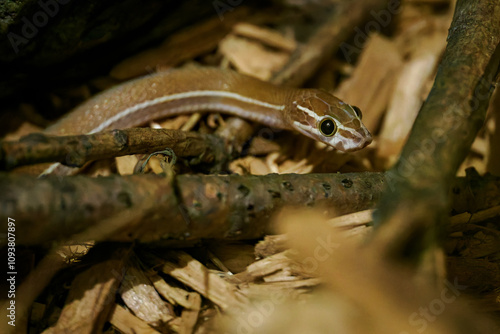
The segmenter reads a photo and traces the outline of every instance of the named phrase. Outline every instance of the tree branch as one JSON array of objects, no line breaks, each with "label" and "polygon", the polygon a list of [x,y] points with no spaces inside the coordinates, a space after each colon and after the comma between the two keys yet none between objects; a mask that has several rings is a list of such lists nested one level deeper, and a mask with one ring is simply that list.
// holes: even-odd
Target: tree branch
[{"label": "tree branch", "polygon": [[[196,240],[201,238],[232,239],[255,239],[272,232],[269,223],[272,215],[284,206],[321,208],[331,217],[373,208],[379,199],[385,184],[385,175],[380,173],[350,173],[346,174],[330,174],[245,176],[233,175],[179,175],[172,181],[157,175],[141,175],[102,177],[95,179],[82,176],[66,177],[55,176],[38,179],[33,176],[9,174],[0,174],[2,189],[0,196],[0,205],[3,215],[16,219],[17,244],[37,244],[62,240],[108,240],[125,241]],[[454,203],[452,211],[456,214],[466,211],[483,210],[500,204],[500,178],[490,176],[482,178],[470,172],[469,177],[456,179],[450,191]]]},{"label": "tree branch", "polygon": [[223,142],[222,138],[212,135],[176,130],[141,128],[120,130],[107,131],[86,135],[60,136],[50,136],[40,133],[31,134],[22,138],[18,141],[0,141],[0,168],[6,170],[25,165],[49,162],[58,162],[71,167],[82,167],[85,163],[95,160],[134,154],[147,154],[162,150],[167,147],[172,149],[179,158],[195,158],[199,163],[214,164],[221,164],[227,160],[229,153]]},{"label": "tree branch", "polygon": [[493,90],[492,82],[498,73],[500,58],[500,3],[495,0],[488,0],[477,2],[458,0],[453,21],[449,31],[448,44],[433,87],[415,122],[411,133],[398,162],[387,174],[388,187],[382,197],[375,215],[375,223],[379,228],[373,241],[378,244],[386,255],[399,258],[406,257],[415,258],[421,256],[423,251],[435,245],[436,237],[441,235],[441,229],[446,221],[450,200],[449,191],[451,182],[460,164],[464,160],[477,133],[484,122],[486,110]]}]

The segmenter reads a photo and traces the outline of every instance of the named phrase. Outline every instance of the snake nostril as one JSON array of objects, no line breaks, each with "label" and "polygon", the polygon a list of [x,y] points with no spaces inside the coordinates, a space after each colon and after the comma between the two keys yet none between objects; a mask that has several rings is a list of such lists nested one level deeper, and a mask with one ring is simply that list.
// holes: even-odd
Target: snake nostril
[{"label": "snake nostril", "polygon": [[361,147],[362,148],[363,148],[369,145],[372,141],[372,137],[370,136],[366,138]]},{"label": "snake nostril", "polygon": [[371,143],[373,139],[372,135],[371,134],[368,130],[365,129],[365,133],[366,141],[369,143]]}]

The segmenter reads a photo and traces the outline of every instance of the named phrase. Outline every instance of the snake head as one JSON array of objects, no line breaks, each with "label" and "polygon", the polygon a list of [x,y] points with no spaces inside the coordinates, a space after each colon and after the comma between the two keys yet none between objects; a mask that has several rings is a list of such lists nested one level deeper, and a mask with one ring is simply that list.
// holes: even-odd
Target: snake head
[{"label": "snake head", "polygon": [[347,152],[359,150],[371,143],[372,137],[370,133],[361,121],[362,114],[359,108],[350,105],[344,102],[332,95],[324,91],[312,89],[310,90],[303,90],[292,103],[293,105],[292,111],[288,120],[293,128],[305,135],[319,141],[331,146],[340,151]]}]

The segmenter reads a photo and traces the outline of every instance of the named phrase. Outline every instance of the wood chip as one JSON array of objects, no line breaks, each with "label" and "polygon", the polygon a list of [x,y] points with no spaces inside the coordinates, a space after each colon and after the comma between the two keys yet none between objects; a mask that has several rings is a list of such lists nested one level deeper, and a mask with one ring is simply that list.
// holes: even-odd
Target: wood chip
[{"label": "wood chip", "polygon": [[335,93],[336,96],[351,104],[358,106],[363,111],[363,122],[373,134],[377,128],[394,90],[394,85],[400,70],[403,63],[402,56],[394,42],[378,34],[372,34],[363,51],[359,61],[351,77],[343,81]]},{"label": "wood chip", "polygon": [[489,143],[485,138],[477,137],[476,138],[471,147],[471,151],[475,153],[484,157],[488,154],[489,148]]},{"label": "wood chip", "polygon": [[166,255],[171,261],[165,261],[155,256],[151,256],[150,260],[155,262],[156,266],[160,268],[162,272],[174,278],[180,282],[188,286],[223,309],[236,308],[242,307],[246,300],[237,290],[236,287],[222,279],[214,273],[210,272],[205,266],[185,252],[179,251],[169,251]]},{"label": "wood chip", "polygon": [[115,160],[117,169],[119,174],[122,175],[131,175],[134,173],[134,169],[138,161],[138,158],[134,155],[126,155],[128,156],[124,156],[116,157]]},{"label": "wood chip", "polygon": [[270,79],[273,73],[284,66],[288,60],[290,56],[288,52],[273,50],[264,47],[261,43],[232,35],[229,35],[222,40],[219,45],[219,52],[225,56],[236,69],[240,72],[266,81]]},{"label": "wood chip", "polygon": [[109,322],[115,327],[122,333],[127,334],[134,334],[138,333],[145,334],[155,334],[160,333],[151,327],[144,321],[140,319],[132,314],[126,309],[119,305],[115,305],[115,307]]},{"label": "wood chip", "polygon": [[393,164],[398,156],[407,138],[422,104],[422,90],[427,84],[427,80],[433,80],[437,64],[446,44],[446,31],[438,31],[427,37],[421,39],[421,47],[403,67],[398,79],[396,89],[392,98],[378,138],[378,148],[377,153],[379,158],[387,161],[386,167]]},{"label": "wood chip", "polygon": [[240,286],[241,291],[252,299],[271,299],[278,294],[283,298],[286,296],[290,298],[296,298],[300,295],[310,291],[310,288],[321,284],[322,280],[318,278],[309,278],[300,280],[287,282],[262,283],[258,284],[254,283],[244,284]]},{"label": "wood chip", "polygon": [[165,281],[161,276],[155,274],[150,276],[150,279],[158,293],[173,305],[179,305],[185,308],[190,308],[194,306],[189,302],[188,298],[189,296],[189,292],[181,288],[173,286]]},{"label": "wood chip", "polygon": [[303,159],[299,161],[287,160],[283,163],[283,164],[279,166],[279,170],[278,173],[283,174],[293,173],[298,174],[306,174],[311,173],[314,167],[314,165],[309,163],[308,159]]},{"label": "wood chip", "polygon": [[268,165],[260,159],[258,158],[248,156],[243,158],[232,161],[229,166],[229,170],[234,173],[242,175],[250,174],[255,175],[266,175],[272,173],[272,172]]},{"label": "wood chip", "polygon": [[188,115],[179,115],[179,116],[172,118],[170,118],[164,121],[159,124],[161,128],[168,129],[172,129],[177,130],[181,128],[190,118],[190,116]]},{"label": "wood chip", "polygon": [[200,294],[192,292],[194,293],[189,293],[188,298],[188,302],[192,305],[189,309],[184,309],[181,314],[182,323],[179,329],[178,328],[178,333],[183,334],[189,334],[193,333],[193,330],[197,322],[200,313],[202,300]]},{"label": "wood chip", "polygon": [[144,51],[123,61],[117,65],[111,70],[110,75],[115,78],[123,80],[139,76],[153,71],[159,67],[166,68],[172,67],[209,51],[215,49],[220,40],[230,31],[232,26],[248,13],[244,7],[240,7],[225,16],[224,20],[222,21],[215,17],[196,25],[189,27],[178,33],[168,38],[158,47]]},{"label": "wood chip", "polygon": [[496,206],[491,208],[477,212],[472,214],[467,212],[460,214],[456,215],[451,218],[450,225],[454,228],[461,225],[468,224],[475,224],[495,217],[500,216],[500,206]]},{"label": "wood chip", "polygon": [[163,331],[168,329],[167,323],[173,319],[173,311],[172,307],[162,300],[155,288],[140,266],[138,260],[132,260],[130,265],[122,282],[121,281],[120,294],[122,299],[129,309],[139,318],[158,330]]},{"label": "wood chip", "polygon": [[256,156],[263,155],[279,151],[280,147],[277,143],[271,140],[269,140],[259,136],[256,136],[251,142],[250,147],[248,153],[250,155]]},{"label": "wood chip", "polygon": [[111,259],[96,264],[76,276],[72,283],[71,288],[66,303],[56,324],[43,332],[47,334],[52,333],[94,333],[102,329],[113,307],[117,289],[122,279],[122,273],[124,272],[125,262],[128,258],[126,250],[118,249]]},{"label": "wood chip", "polygon": [[250,244],[242,243],[234,243],[222,242],[218,241],[209,243],[209,248],[218,259],[222,262],[224,266],[228,268],[231,273],[238,273],[244,271],[246,267],[255,261],[254,246]]},{"label": "wood chip", "polygon": [[181,128],[181,130],[185,131],[189,131],[192,130],[194,126],[198,123],[201,118],[201,114],[199,113],[195,113],[191,115],[190,116],[188,120]]},{"label": "wood chip", "polygon": [[344,215],[328,220],[328,224],[333,227],[342,228],[353,228],[358,226],[370,224],[373,220],[373,214],[374,210],[366,210]]},{"label": "wood chip", "polygon": [[257,40],[268,46],[280,49],[291,52],[295,50],[297,46],[296,41],[292,39],[288,39],[279,33],[273,30],[260,27],[251,24],[245,23],[237,23],[233,28],[233,33],[240,36],[249,38]]},{"label": "wood chip", "polygon": [[255,262],[251,264],[247,267],[246,271],[234,276],[242,279],[242,281],[246,281],[248,282],[253,281],[276,272],[289,267],[292,261],[289,256],[290,251],[289,250],[267,257],[261,260]]},{"label": "wood chip", "polygon": [[258,243],[255,247],[255,253],[257,258],[264,258],[277,253],[285,251],[288,247],[287,246],[287,239],[286,235],[280,234],[282,235],[271,235],[264,237],[264,240],[258,242]]},{"label": "wood chip", "polygon": [[292,281],[303,280],[303,278],[299,276],[294,274],[290,268],[284,268],[284,269],[269,275],[263,277],[262,280],[266,283],[287,282]]}]

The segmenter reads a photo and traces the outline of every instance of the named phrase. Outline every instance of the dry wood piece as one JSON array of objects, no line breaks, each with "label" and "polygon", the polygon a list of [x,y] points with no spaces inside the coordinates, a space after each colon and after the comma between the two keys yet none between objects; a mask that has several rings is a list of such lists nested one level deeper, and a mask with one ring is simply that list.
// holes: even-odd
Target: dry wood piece
[{"label": "dry wood piece", "polygon": [[[296,48],[296,44],[293,40],[287,39],[275,31],[259,27],[245,23],[241,23],[234,26],[233,35],[227,35],[220,43],[219,48],[219,52],[226,57],[229,61],[239,72],[256,77],[262,80],[269,80],[274,72],[282,68],[290,58],[290,52]],[[274,47],[276,49],[269,49],[263,45]]]},{"label": "dry wood piece", "polygon": [[235,275],[236,279],[247,282],[255,281],[261,278],[290,267],[291,260],[287,251],[285,251],[267,257],[261,260],[255,262],[249,265],[244,272]]},{"label": "dry wood piece", "polygon": [[122,80],[128,79],[152,72],[159,67],[172,67],[212,50],[215,49],[219,42],[230,30],[233,25],[247,15],[249,11],[244,7],[242,7],[228,13],[223,21],[215,17],[206,21],[188,28],[165,40],[159,47],[149,50],[144,51],[123,61],[117,65],[111,70],[110,75],[115,78]]},{"label": "dry wood piece", "polygon": [[380,228],[373,241],[381,248],[383,254],[392,258],[412,254],[414,259],[420,257],[422,253],[432,251],[440,227],[444,225],[448,208],[450,183],[459,166],[464,159],[476,135],[484,120],[488,104],[492,91],[492,83],[499,71],[500,55],[500,2],[491,0],[473,3],[469,1],[458,0],[452,24],[449,31],[448,44],[433,87],[424,105],[418,115],[408,141],[404,147],[398,162],[388,173],[388,187],[379,205],[375,221]]},{"label": "dry wood piece", "polygon": [[[211,272],[201,263],[186,253],[181,251],[169,251],[162,256],[162,259],[151,254],[146,254],[147,261],[155,267],[159,268],[162,272],[172,277],[196,291],[209,300],[218,306],[223,310],[234,309],[241,309],[247,301],[245,297],[232,285],[221,278],[216,274]],[[193,309],[197,308],[198,303],[196,301],[193,305]]]},{"label": "dry wood piece", "polygon": [[496,217],[496,216],[500,216],[500,206],[496,206],[485,210],[473,213],[465,212],[461,214],[453,216],[450,222],[452,230],[459,230],[467,224],[472,224]]},{"label": "dry wood piece", "polygon": [[[130,175],[134,174],[139,162],[139,158],[137,156],[133,155],[125,155],[127,156],[116,157],[115,159],[117,172],[121,175]],[[152,162],[154,157],[153,156],[149,163],[150,167]],[[156,169],[152,168],[155,172],[156,174]]]},{"label": "dry wood piece", "polygon": [[109,320],[110,323],[120,331],[125,334],[134,334],[138,333],[145,334],[159,334],[160,332],[156,331],[145,322],[131,314],[130,312],[121,306],[116,304],[112,314]]},{"label": "dry wood piece", "polygon": [[215,240],[206,242],[208,251],[210,255],[210,261],[220,270],[230,274],[238,273],[244,271],[246,267],[255,261],[254,249],[254,245],[246,242],[236,242],[228,243]]},{"label": "dry wood piece", "polygon": [[255,41],[232,35],[229,35],[222,40],[219,46],[219,52],[224,55],[235,68],[240,72],[244,74],[256,77],[262,80],[269,80],[274,72],[283,67],[286,63],[290,56],[288,52],[279,50],[270,50],[261,45],[261,43]]},{"label": "dry wood piece", "polygon": [[282,235],[269,235],[265,236],[263,240],[259,241],[255,247],[255,254],[257,258],[263,258],[283,251],[288,248],[287,244],[287,240],[286,236]]},{"label": "dry wood piece", "polygon": [[307,278],[303,279],[298,279],[294,281],[283,281],[268,283],[240,283],[238,286],[242,293],[243,293],[253,300],[262,300],[271,299],[272,301],[279,300],[279,303],[300,299],[302,297],[308,298],[305,295],[311,291],[315,287],[321,284],[323,280],[316,278]]},{"label": "dry wood piece", "polygon": [[[380,9],[387,5],[394,7],[393,1],[379,0],[364,0],[360,1],[343,1],[321,26],[307,42],[296,50],[287,65],[272,77],[271,82],[278,84],[285,84],[289,86],[299,86],[302,84],[316,72],[325,61],[330,58],[342,42],[346,40],[354,31],[354,27],[361,23],[371,11]],[[400,5],[398,1],[396,5]]]},{"label": "dry wood piece", "polygon": [[188,293],[187,301],[191,304],[191,307],[183,310],[181,316],[182,321],[182,325],[179,329],[178,332],[182,334],[183,333],[187,334],[192,333],[196,324],[198,320],[199,314],[200,313],[202,300],[200,294],[196,293]]},{"label": "dry wood piece", "polygon": [[285,37],[279,33],[268,29],[261,28],[257,26],[246,23],[237,23],[233,28],[233,33],[241,36],[258,40],[262,42],[266,45],[272,47],[285,50],[286,51],[294,51],[297,46],[296,40],[290,39]]},{"label": "dry wood piece", "polygon": [[66,300],[66,304],[56,324],[52,327],[44,331],[45,334],[67,332],[77,333],[94,333],[102,328],[110,315],[114,306],[113,299],[115,298],[116,292],[121,281],[127,259],[127,251],[123,249],[117,249],[110,259],[96,264],[85,271],[77,275],[73,281],[69,294]]},{"label": "dry wood piece", "polygon": [[342,82],[334,94],[346,102],[357,105],[363,112],[363,122],[368,129],[373,133],[377,130],[383,112],[386,108],[394,89],[395,79],[398,75],[403,62],[401,53],[396,46],[395,42],[388,39],[378,34],[372,34],[369,39],[353,72],[351,77]]},{"label": "dry wood piece", "polygon": [[159,294],[173,305],[179,305],[185,308],[194,308],[197,306],[192,304],[189,300],[189,293],[183,289],[178,287],[173,286],[167,283],[163,278],[158,275],[154,274],[150,278]]},{"label": "dry wood piece", "polygon": [[254,127],[248,122],[240,118],[230,117],[225,121],[223,126],[219,127],[215,134],[222,138],[227,142],[229,142],[231,147],[233,147],[236,152],[241,152],[244,145],[253,134]]},{"label": "dry wood piece", "polygon": [[136,316],[161,332],[165,332],[169,327],[168,323],[174,318],[173,307],[161,299],[155,288],[140,266],[139,261],[133,256],[131,260],[121,284],[119,293],[122,299],[127,306]]},{"label": "dry wood piece", "polygon": [[282,174],[296,173],[297,174],[307,174],[312,172],[314,168],[314,165],[304,158],[299,161],[288,160],[282,161],[283,156],[281,156],[279,152],[271,152],[265,158],[247,157],[235,160],[230,163],[229,168],[231,172],[239,174],[264,175],[273,173]]},{"label": "dry wood piece", "polygon": [[396,89],[392,98],[383,124],[379,135],[378,148],[378,154],[379,158],[387,160],[389,166],[393,164],[400,152],[410,131],[416,117],[423,103],[423,96],[427,95],[427,82],[433,77],[438,62],[445,46],[447,29],[442,31],[435,31],[431,35],[420,38],[419,43],[419,47],[414,53],[410,54],[410,59],[402,67],[400,74],[397,79]]}]

